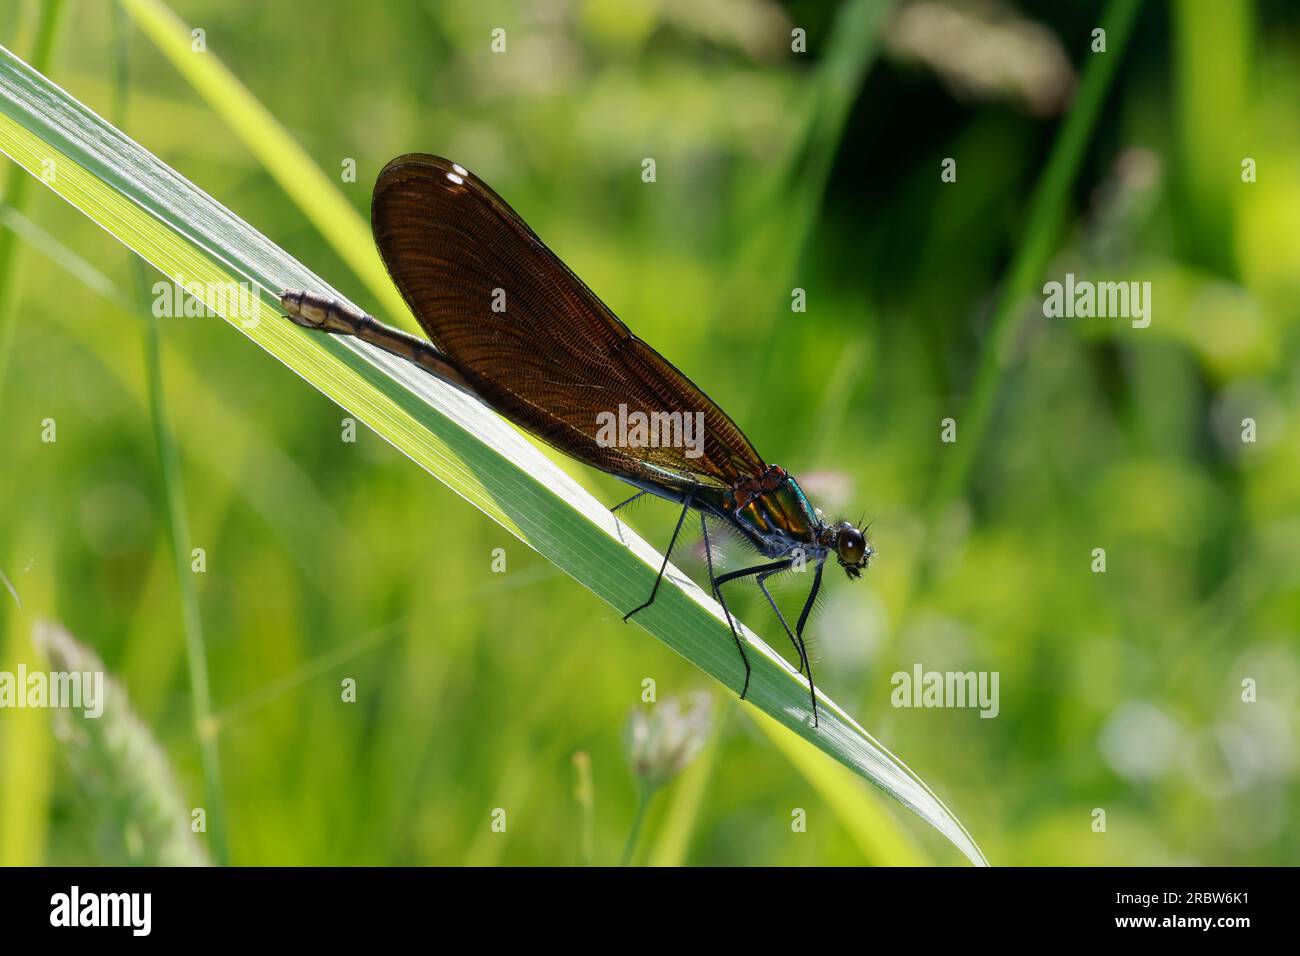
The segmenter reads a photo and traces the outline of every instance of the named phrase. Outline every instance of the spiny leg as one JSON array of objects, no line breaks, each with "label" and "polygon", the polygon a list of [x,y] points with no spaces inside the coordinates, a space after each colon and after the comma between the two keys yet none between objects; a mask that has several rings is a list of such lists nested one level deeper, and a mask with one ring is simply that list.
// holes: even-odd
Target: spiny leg
[{"label": "spiny leg", "polygon": [[[776,572],[787,570],[792,561],[775,561],[769,564],[757,564],[757,566],[743,568],[739,571],[729,571],[720,578],[712,578],[711,567],[710,574],[711,582],[714,587],[714,593],[718,595],[718,601],[722,602],[724,584],[754,575],[776,574]],[[800,653],[800,647],[789,627],[785,627],[785,631],[794,647],[794,653]],[[776,618],[782,617],[780,611],[776,611]],[[781,624],[785,625],[785,618],[781,618]],[[768,602],[773,599],[768,597]]]},{"label": "spiny leg", "polygon": [[662,564],[651,591],[649,598],[641,605],[625,614],[623,618],[624,622],[628,621],[632,616],[654,603],[658,590],[677,539],[681,530],[685,517],[690,508],[692,497],[688,493],[684,500],[684,505],[663,560]]},{"label": "spiny leg", "polygon": [[727,573],[718,577],[716,581],[717,586],[739,579],[768,571],[778,571],[788,569],[793,562],[789,558]]},{"label": "spiny leg", "polygon": [[700,517],[708,572],[711,585],[714,595],[723,609],[734,640],[741,657],[745,670],[745,678],[743,687],[739,699],[745,699],[750,679],[751,668],[731,614],[720,589],[717,585],[713,565],[711,548],[705,515],[702,511]]},{"label": "spiny leg", "polygon": [[621,509],[649,493],[645,491],[640,491],[614,506],[610,509],[611,513],[616,513]]},{"label": "spiny leg", "polygon": [[766,579],[777,572],[772,570],[756,575],[756,582],[773,610],[795,648],[800,660],[799,673],[803,673],[808,663],[806,655],[801,645],[789,627],[779,607],[766,587]]},{"label": "spiny leg", "polygon": [[[807,661],[806,646],[802,637],[804,628],[820,588],[824,563],[824,559],[818,562],[815,572],[813,584],[796,625],[796,635],[805,661]],[[809,661],[808,668],[808,675],[815,728],[818,724],[818,713],[815,687]]]},{"label": "spiny leg", "polygon": [[616,526],[620,541],[627,544],[623,537],[623,524],[621,520],[617,518],[617,512],[621,509],[644,496],[649,492],[641,491],[610,508],[611,514],[615,516]]},{"label": "spiny leg", "polygon": [[796,626],[796,633],[801,635],[816,597],[820,588],[824,563],[824,559],[817,564],[814,576],[814,581],[808,597],[802,610]]},{"label": "spiny leg", "polygon": [[759,575],[759,587],[767,598],[790,639],[809,677],[809,695],[813,704],[813,727],[818,726],[818,710],[816,706],[816,686],[813,682],[813,662],[809,661],[809,653],[803,639],[803,624],[807,623],[816,595],[822,586],[822,568],[825,561],[820,561],[813,576],[813,591],[809,592],[809,598],[804,605],[800,620],[792,634],[781,610],[763,585],[763,579],[788,569],[793,562],[791,558],[766,564],[760,564],[756,567],[746,567],[739,571],[732,571],[714,580],[714,592],[722,596],[722,585],[752,575]]}]

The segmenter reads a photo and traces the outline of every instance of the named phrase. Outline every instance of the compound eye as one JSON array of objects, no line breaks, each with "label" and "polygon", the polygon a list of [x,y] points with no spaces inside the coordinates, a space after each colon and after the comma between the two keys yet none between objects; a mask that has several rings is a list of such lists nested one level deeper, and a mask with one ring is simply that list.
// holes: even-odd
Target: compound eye
[{"label": "compound eye", "polygon": [[836,550],[841,562],[848,565],[857,565],[862,561],[866,548],[866,543],[863,534],[856,529],[850,527],[842,530],[837,537]]}]

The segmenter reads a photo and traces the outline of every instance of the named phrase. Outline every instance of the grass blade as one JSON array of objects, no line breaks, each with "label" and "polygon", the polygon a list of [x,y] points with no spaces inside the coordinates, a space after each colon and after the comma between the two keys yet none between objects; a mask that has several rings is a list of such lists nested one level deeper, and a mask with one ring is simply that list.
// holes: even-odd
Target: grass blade
[{"label": "grass blade", "polygon": [[905,835],[897,831],[873,795],[862,788],[860,781],[843,767],[805,746],[776,723],[763,715],[751,715],[758,727],[789,760],[825,801],[869,863],[880,866],[917,866],[925,862],[921,852]]},{"label": "grass blade", "polygon": [[971,397],[961,417],[962,438],[946,456],[929,504],[934,517],[964,486],[993,415],[1002,375],[1013,355],[1013,345],[1024,320],[1026,303],[1042,276],[1057,241],[1072,186],[1083,161],[1086,149],[1134,25],[1142,0],[1111,0],[1100,22],[1107,34],[1107,52],[1092,54],[1081,79],[1074,104],[1057,137],[1031,202],[1028,221],[991,321],[974,378]]}]

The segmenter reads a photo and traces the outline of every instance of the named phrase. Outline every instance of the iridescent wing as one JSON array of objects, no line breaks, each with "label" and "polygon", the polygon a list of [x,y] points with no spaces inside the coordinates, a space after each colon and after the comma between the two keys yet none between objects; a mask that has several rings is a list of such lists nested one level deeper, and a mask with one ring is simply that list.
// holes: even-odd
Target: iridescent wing
[{"label": "iridescent wing", "polygon": [[[767,466],[734,422],[677,368],[632,333],[491,188],[461,166],[435,155],[411,154],[394,159],[381,171],[373,195],[372,226],[378,249],[392,279],[433,344],[460,370],[477,393],[498,412],[559,450],[606,472],[676,488],[697,484],[729,487],[740,479],[762,475]],[[702,443],[688,448],[684,431],[672,432],[658,448],[617,443],[626,436],[600,428],[619,421],[636,423],[634,413],[688,416],[702,424]],[[659,418],[657,422],[686,424],[686,419]]]}]

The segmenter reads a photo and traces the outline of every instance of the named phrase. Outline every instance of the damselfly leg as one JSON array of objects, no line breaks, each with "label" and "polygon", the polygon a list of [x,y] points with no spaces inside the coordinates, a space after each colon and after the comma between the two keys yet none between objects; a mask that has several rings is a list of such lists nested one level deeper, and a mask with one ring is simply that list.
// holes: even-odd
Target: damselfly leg
[{"label": "damselfly leg", "polygon": [[802,672],[806,669],[809,685],[814,727],[818,726],[818,709],[815,685],[805,643],[802,636],[803,630],[820,587],[824,559],[818,562],[815,572],[813,585],[798,620],[795,631],[791,633],[783,615],[765,586],[766,578],[790,568],[793,562],[790,558],[728,573],[714,580],[715,593],[720,593],[722,584],[750,576],[756,577],[760,588],[772,607],[791,640],[800,659]]},{"label": "damselfly leg", "polygon": [[656,578],[649,597],[643,604],[626,613],[623,618],[624,622],[628,621],[632,616],[650,606],[654,603],[657,593],[685,519],[686,515],[690,509],[692,498],[689,492],[685,497],[683,508],[671,538],[662,563]]},{"label": "damselfly leg", "polygon": [[740,696],[742,700],[746,697],[750,679],[751,669],[744,647],[736,628],[734,620],[718,585],[714,572],[712,552],[705,516],[701,511],[701,523],[708,573],[713,593],[723,610],[745,670],[745,677]]}]

